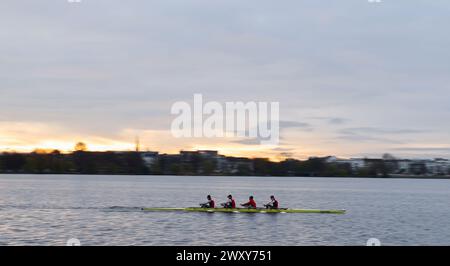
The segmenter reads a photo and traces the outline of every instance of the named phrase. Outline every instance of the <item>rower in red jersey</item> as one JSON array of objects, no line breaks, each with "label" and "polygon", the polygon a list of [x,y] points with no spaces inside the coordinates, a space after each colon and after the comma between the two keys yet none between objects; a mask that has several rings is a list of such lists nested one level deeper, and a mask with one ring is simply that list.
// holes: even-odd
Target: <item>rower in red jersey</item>
[{"label": "rower in red jersey", "polygon": [[225,208],[232,208],[232,209],[236,208],[236,204],[234,199],[233,199],[232,195],[228,195],[227,199],[228,197],[228,199],[226,203],[222,203],[221,205]]},{"label": "rower in red jersey", "polygon": [[215,208],[215,202],[212,198],[211,195],[208,195],[207,198],[208,201],[206,203],[202,203],[199,205],[203,208]]},{"label": "rower in red jersey", "polygon": [[253,196],[251,196],[250,195],[249,200],[247,203],[241,204],[241,206],[251,208],[256,208],[256,203]]}]

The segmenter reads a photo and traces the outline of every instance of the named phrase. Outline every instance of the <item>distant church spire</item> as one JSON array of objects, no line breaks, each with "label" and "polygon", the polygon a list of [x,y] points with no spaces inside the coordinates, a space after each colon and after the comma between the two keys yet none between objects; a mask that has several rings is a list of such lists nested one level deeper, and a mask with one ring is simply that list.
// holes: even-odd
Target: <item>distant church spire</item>
[{"label": "distant church spire", "polygon": [[136,152],[140,152],[140,141],[138,136],[136,136],[135,141],[135,150]]}]

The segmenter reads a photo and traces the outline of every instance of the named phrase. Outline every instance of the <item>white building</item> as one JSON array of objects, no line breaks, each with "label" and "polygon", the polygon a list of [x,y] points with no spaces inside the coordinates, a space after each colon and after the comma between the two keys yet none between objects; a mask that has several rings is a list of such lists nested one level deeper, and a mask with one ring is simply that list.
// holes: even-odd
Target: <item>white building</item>
[{"label": "white building", "polygon": [[406,174],[410,173],[410,166],[412,162],[411,160],[397,160],[398,166],[398,168],[397,172],[402,174]]},{"label": "white building", "polygon": [[144,162],[145,166],[150,167],[155,163],[158,158],[159,154],[158,152],[141,152],[141,157]]},{"label": "white building", "polygon": [[367,167],[366,160],[362,158],[352,158],[347,160],[346,159],[346,163],[349,163],[351,166],[352,170],[356,170]]},{"label": "white building", "polygon": [[431,175],[445,175],[449,174],[450,167],[450,163],[448,160],[444,159],[435,159],[433,160],[429,160],[425,161],[425,165],[427,169],[427,173]]}]

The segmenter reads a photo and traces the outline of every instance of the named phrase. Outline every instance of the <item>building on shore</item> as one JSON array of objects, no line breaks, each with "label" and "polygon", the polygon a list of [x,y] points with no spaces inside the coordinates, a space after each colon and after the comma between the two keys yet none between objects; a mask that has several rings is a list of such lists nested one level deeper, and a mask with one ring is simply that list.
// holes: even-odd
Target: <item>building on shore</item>
[{"label": "building on shore", "polygon": [[140,152],[140,154],[145,166],[151,169],[157,162],[157,161],[159,157],[159,152],[156,152],[149,151],[145,152]]}]

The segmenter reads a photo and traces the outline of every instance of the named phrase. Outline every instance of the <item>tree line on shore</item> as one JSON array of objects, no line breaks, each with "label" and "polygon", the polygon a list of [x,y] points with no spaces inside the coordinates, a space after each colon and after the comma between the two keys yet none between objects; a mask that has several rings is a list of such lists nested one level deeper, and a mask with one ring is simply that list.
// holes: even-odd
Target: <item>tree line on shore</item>
[{"label": "tree line on shore", "polygon": [[[81,149],[68,154],[62,153],[56,150],[51,152],[11,153],[0,153],[0,173],[47,174],[87,174],[158,175],[226,175],[249,176],[312,176],[335,177],[350,177],[354,176],[369,177],[388,177],[394,166],[387,160],[375,160],[366,167],[357,170],[353,169],[350,164],[328,162],[323,158],[312,158],[305,160],[288,159],[278,162],[274,162],[264,158],[251,159],[247,158],[223,157],[222,161],[212,158],[200,156],[194,156],[187,161],[173,155],[160,155],[150,164],[145,161],[141,153],[137,152],[89,152]],[[226,162],[226,168],[223,163]]]}]

